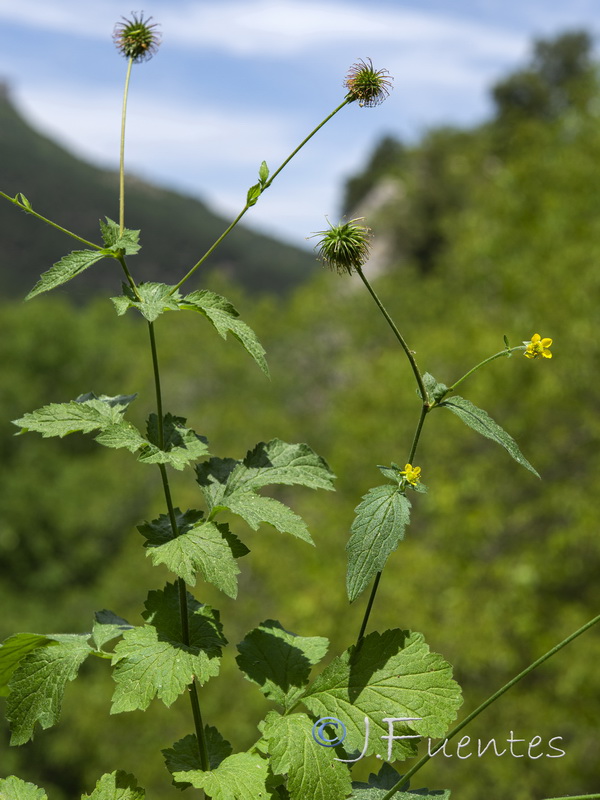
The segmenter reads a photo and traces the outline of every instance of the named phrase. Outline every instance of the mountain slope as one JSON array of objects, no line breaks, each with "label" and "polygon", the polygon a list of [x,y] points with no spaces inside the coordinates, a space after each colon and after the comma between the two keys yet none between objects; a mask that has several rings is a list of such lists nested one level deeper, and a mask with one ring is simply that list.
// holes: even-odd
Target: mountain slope
[{"label": "mountain slope", "polygon": [[[118,177],[115,172],[99,169],[75,157],[50,139],[33,130],[18,113],[4,88],[0,93],[0,189],[13,197],[18,191],[26,195],[35,210],[89,240],[100,242],[98,220],[108,216],[118,218]],[[141,230],[143,268],[131,268],[145,280],[176,282],[198,259],[224,230],[228,222],[214,214],[200,201],[130,177],[127,187],[127,227]],[[315,256],[239,226],[207,262],[206,270],[224,273],[250,291],[282,292],[302,282],[316,267]],[[77,243],[4,202],[0,203],[0,295],[23,295],[33,286],[39,275],[70,250],[77,249]],[[116,263],[103,262],[78,281],[68,284],[67,291],[78,297],[91,289],[116,291],[121,279]]]}]

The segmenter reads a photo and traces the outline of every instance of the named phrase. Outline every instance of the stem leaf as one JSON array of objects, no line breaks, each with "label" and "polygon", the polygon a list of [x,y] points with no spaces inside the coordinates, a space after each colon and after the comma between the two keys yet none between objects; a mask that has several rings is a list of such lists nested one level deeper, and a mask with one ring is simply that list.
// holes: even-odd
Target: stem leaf
[{"label": "stem leaf", "polygon": [[115,649],[112,662],[115,667],[113,676],[117,685],[113,697],[112,714],[139,709],[144,710],[155,696],[169,707],[195,678],[202,684],[219,673],[221,651],[226,642],[223,636],[218,613],[208,606],[199,603],[187,592],[190,635],[190,645],[184,644],[180,615],[178,590],[175,584],[167,584],[165,589],[150,592],[145,605],[146,609],[143,615],[149,624],[126,631]]},{"label": "stem leaf", "polygon": [[190,510],[183,513],[178,508],[174,509],[177,525],[178,535],[174,537],[169,516],[163,515],[149,523],[138,526],[138,530],[146,539],[147,555],[151,557],[154,565],[163,564],[188,584],[194,586],[196,582],[196,574],[200,572],[204,580],[211,583],[231,597],[237,597],[237,575],[240,571],[236,560],[249,552],[248,548],[230,531],[228,525],[204,521],[202,512]]},{"label": "stem leaf", "polygon": [[248,753],[237,753],[226,757],[215,770],[209,771],[192,770],[175,772],[173,776],[176,781],[190,784],[196,788],[202,789],[214,800],[247,800],[251,798],[268,798],[269,794],[266,784],[269,776],[267,761],[260,756]]},{"label": "stem leaf", "polygon": [[81,800],[144,800],[145,796],[145,791],[137,785],[137,781],[134,776],[123,771],[119,770],[112,773],[103,775],[98,781],[94,790],[90,795],[82,795]]},{"label": "stem leaf", "polygon": [[123,294],[111,299],[119,316],[124,315],[129,308],[136,308],[148,322],[153,322],[163,313],[170,310],[179,310],[178,300],[180,296],[178,292],[172,293],[173,287],[162,283],[150,282],[142,282],[136,288],[137,296],[128,284],[122,283]]},{"label": "stem leaf", "polygon": [[121,235],[119,224],[106,216],[106,223],[99,221],[102,236],[106,249],[110,250],[116,253],[121,253],[125,255],[132,255],[137,253],[141,248],[139,241],[140,230],[134,230],[125,228]]},{"label": "stem leaf", "polygon": [[365,637],[358,646],[353,646],[331,662],[308,689],[302,699],[303,704],[317,717],[332,716],[342,721],[348,731],[343,746],[348,753],[361,753],[365,747],[365,716],[369,719],[369,735],[365,755],[379,755],[388,762],[415,756],[417,744],[414,738],[394,740],[389,756],[389,724],[383,719],[407,717],[419,719],[393,723],[393,736],[442,737],[462,702],[460,688],[452,677],[452,668],[439,654],[431,653],[421,633],[393,629],[382,633],[374,632]]},{"label": "stem leaf", "polygon": [[470,401],[455,394],[451,399],[442,401],[437,407],[446,408],[456,415],[468,426],[485,437],[499,444],[510,454],[512,458],[539,478],[539,474],[521,452],[515,440],[484,411],[476,406]]},{"label": "stem leaf", "polygon": [[[26,414],[12,423],[22,428],[21,433],[32,431],[38,432],[45,438],[57,436],[62,437],[75,432],[89,433],[99,429],[103,431],[111,427],[122,423],[122,416],[129,404],[135,399],[136,395],[120,395],[112,397],[105,395],[97,396],[91,392],[79,396],[76,400],[63,403],[53,403]],[[108,446],[121,446],[112,444]]]},{"label": "stem leaf", "polygon": [[29,300],[40,294],[51,290],[69,281],[108,255],[102,250],[80,250],[72,252],[61,259],[48,270],[42,274],[38,282],[27,295],[25,299]]},{"label": "stem leaf", "polygon": [[410,502],[399,485],[386,484],[369,490],[355,510],[356,516],[351,528],[351,536],[347,545],[348,562],[347,575],[347,591],[350,602],[354,601],[364,590],[375,575],[383,569],[388,557],[397,547],[404,536],[404,531],[410,520]]},{"label": "stem leaf", "polygon": [[226,339],[230,331],[252,357],[264,373],[268,376],[269,372],[265,356],[265,351],[251,328],[239,318],[239,314],[235,307],[225,298],[208,290],[198,290],[187,295],[178,303],[181,308],[198,312],[205,316],[212,324],[222,338]]},{"label": "stem leaf", "polygon": [[335,760],[336,754],[333,749],[320,745],[312,736],[313,721],[304,713],[296,713],[283,716],[271,711],[266,717],[263,735],[268,744],[271,766],[276,775],[287,775],[287,787],[291,800],[302,800],[309,798],[316,800],[335,800],[347,797],[351,789],[351,778],[347,765]]},{"label": "stem leaf", "polygon": [[[189,734],[173,744],[172,748],[162,750],[166,767],[171,774],[193,770],[202,770],[198,740],[195,734]],[[232,753],[232,746],[219,732],[215,727],[206,725],[204,729],[205,740],[209,757],[209,761],[211,770],[216,769],[220,763]],[[174,785],[180,789],[190,788],[191,784],[174,781]]]},{"label": "stem leaf", "polygon": [[322,660],[326,654],[329,644],[325,637],[308,637],[298,636],[285,630],[277,620],[266,620],[248,634],[238,646],[239,654],[236,659],[239,667],[249,680],[258,685],[262,693],[272,701],[280,704],[287,710],[293,706],[308,682],[311,668]]},{"label": "stem leaf", "polygon": [[44,790],[31,783],[26,782],[14,776],[10,776],[4,779],[0,779],[0,797],[4,800],[47,800],[47,795]]}]

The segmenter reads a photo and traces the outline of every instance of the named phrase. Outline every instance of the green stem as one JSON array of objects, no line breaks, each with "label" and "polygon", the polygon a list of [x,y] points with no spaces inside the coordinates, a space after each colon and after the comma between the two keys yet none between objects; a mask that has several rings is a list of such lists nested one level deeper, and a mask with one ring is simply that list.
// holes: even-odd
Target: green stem
[{"label": "green stem", "polygon": [[359,646],[364,636],[370,615],[377,591],[381,577],[383,571],[379,571],[375,578],[369,599],[365,612],[357,640],[357,647]]},{"label": "green stem", "polygon": [[[196,682],[194,677],[188,688],[201,764],[204,771],[209,770],[210,765]],[[163,450],[165,446],[163,409],[159,364],[154,327],[154,323],[149,322],[148,325],[152,358],[157,409],[159,449]],[[178,578],[178,592],[183,644],[189,647],[191,642],[187,596],[187,588],[185,582],[182,578]],[[158,464],[172,532],[174,538],[178,536],[179,531],[166,468],[165,464]]]},{"label": "green stem", "polygon": [[127,103],[131,73],[133,62],[133,57],[129,57],[123,97],[121,125],[120,153],[119,176],[119,221],[120,233],[122,236],[125,226],[124,222],[125,206],[125,187],[124,183],[125,175],[124,165],[125,143],[126,113],[127,115]]},{"label": "green stem", "polygon": [[[563,640],[531,664],[487,699],[449,732],[444,741],[450,741],[474,719],[505,693],[521,680],[575,639],[581,635],[594,625],[600,622],[600,615],[598,615]],[[395,794],[408,784],[409,779],[425,765],[439,751],[439,747],[433,754],[426,753],[384,796],[380,800],[392,800]]]},{"label": "green stem", "polygon": [[103,250],[104,248],[79,236],[49,219],[36,212],[29,206],[12,197],[1,191],[0,192],[0,196],[8,200],[21,209],[56,229],[91,248],[98,250]]},{"label": "green stem", "polygon": [[497,358],[510,356],[513,352],[521,350],[526,350],[526,346],[521,345],[511,348],[507,348],[485,359],[475,366],[448,388],[447,393],[455,390],[458,385],[479,369]]},{"label": "green stem", "polygon": [[[245,214],[255,203],[251,204],[247,203],[235,219],[199,260],[172,289],[170,294],[172,294],[180,288],[196,271],[212,253],[223,240],[233,229]],[[292,152],[280,165],[261,189],[261,194],[269,187],[277,176],[292,159],[325,124],[346,105],[353,101],[347,98],[343,102],[330,113]]]},{"label": "green stem", "polygon": [[574,795],[551,798],[546,799],[548,800],[600,800],[600,793],[595,793],[591,794],[572,796]]},{"label": "green stem", "polygon": [[377,295],[360,267],[355,269],[387,322],[392,331],[402,347],[408,359],[414,374],[424,405],[428,405],[428,396],[421,373],[416,363],[413,352],[409,348],[407,344],[390,316]]}]

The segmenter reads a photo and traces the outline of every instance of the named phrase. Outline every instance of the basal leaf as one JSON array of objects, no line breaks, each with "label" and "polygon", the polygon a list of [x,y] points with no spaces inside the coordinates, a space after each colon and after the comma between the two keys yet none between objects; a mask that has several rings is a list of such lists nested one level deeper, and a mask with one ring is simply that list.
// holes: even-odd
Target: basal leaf
[{"label": "basal leaf", "polygon": [[[191,734],[176,742],[171,749],[162,750],[167,769],[172,775],[176,772],[198,771],[202,770],[198,741],[195,734]],[[232,753],[232,746],[221,735],[216,728],[206,725],[204,730],[211,771],[216,769],[222,761]],[[188,788],[191,784],[187,782],[173,782],[180,789]]]},{"label": "basal leaf", "polygon": [[277,775],[287,775],[287,787],[291,800],[336,800],[347,797],[351,790],[351,777],[346,765],[335,760],[336,752],[331,748],[325,747],[317,743],[312,735],[313,722],[304,713],[296,713],[283,717],[271,711],[266,718],[262,736],[268,741],[271,767]]},{"label": "basal leaf", "polygon": [[53,403],[26,414],[12,423],[22,428],[21,432],[34,431],[42,434],[44,438],[56,436],[62,437],[74,432],[88,433],[95,430],[104,430],[122,422],[122,416],[128,404],[134,399],[136,395],[109,397],[104,395],[97,397],[91,392],[72,401],[65,403]]},{"label": "basal leaf", "polygon": [[169,517],[165,514],[153,521],[137,528],[146,538],[147,555],[151,557],[154,564],[164,564],[188,584],[193,586],[196,582],[196,573],[200,572],[203,578],[234,598],[237,594],[237,575],[239,571],[236,559],[250,552],[237,537],[229,531],[228,526],[205,521],[201,511],[187,511],[183,515],[179,509],[174,509],[179,534],[174,538]]},{"label": "basal leaf", "polygon": [[119,770],[112,773],[103,775],[98,781],[94,790],[90,795],[82,795],[81,800],[144,800],[145,796],[145,791],[137,785],[137,781],[134,776],[123,771]]},{"label": "basal leaf", "polygon": [[392,739],[397,736],[442,738],[462,702],[460,687],[452,678],[452,667],[440,656],[430,652],[422,634],[399,630],[389,630],[381,634],[375,631],[363,639],[358,649],[354,646],[332,661],[307,690],[302,701],[316,717],[335,717],[345,725],[348,733],[343,745],[347,753],[371,755],[378,754],[387,762],[414,756],[416,751],[416,738]]},{"label": "basal leaf", "polygon": [[8,684],[13,673],[21,660],[34,650],[39,647],[45,646],[51,641],[47,636],[30,633],[18,633],[6,639],[0,646],[0,696],[6,696],[9,692]]},{"label": "basal leaf", "polygon": [[347,545],[348,560],[347,581],[347,591],[350,602],[354,601],[368,585],[375,575],[382,570],[390,553],[394,551],[404,536],[404,531],[410,520],[410,502],[398,485],[387,484],[369,490],[355,510],[356,516],[351,528],[351,536]]},{"label": "basal leaf", "polygon": [[173,287],[162,283],[150,282],[142,282],[137,287],[137,296],[128,284],[122,283],[123,295],[111,298],[118,315],[123,315],[130,308],[136,308],[148,322],[154,322],[163,312],[179,310],[180,293],[173,291]]},{"label": "basal leaf", "polygon": [[82,250],[78,251],[74,251],[61,259],[48,270],[42,274],[38,282],[28,294],[25,299],[28,300],[44,292],[49,291],[69,281],[102,259],[106,257],[106,253],[100,250]]},{"label": "basal leaf", "polygon": [[119,224],[106,216],[106,224],[101,220],[99,221],[102,237],[106,248],[115,252],[123,251],[124,255],[132,255],[137,253],[141,248],[139,241],[140,231],[125,228],[121,235]]},{"label": "basal leaf", "polygon": [[179,303],[180,307],[184,309],[196,311],[204,315],[213,325],[222,338],[226,338],[229,331],[237,339],[256,362],[263,372],[268,376],[269,372],[265,356],[265,352],[252,329],[245,323],[239,319],[239,313],[231,303],[225,298],[207,290],[199,290],[185,296]]},{"label": "basal leaf", "polygon": [[257,684],[265,696],[287,709],[292,707],[308,682],[312,666],[320,662],[326,654],[329,643],[327,639],[322,637],[301,637],[287,631],[275,620],[266,620],[248,634],[238,646],[239,654],[235,660],[248,679]]},{"label": "basal leaf", "polygon": [[31,783],[28,783],[14,776],[9,776],[8,778],[0,779],[0,796],[1,800],[47,800],[47,796],[44,790]]},{"label": "basal leaf", "polygon": [[199,789],[204,789],[205,793],[214,800],[259,800],[270,797],[267,788],[268,768],[267,761],[258,755],[246,753],[237,753],[226,758],[214,771],[190,771],[176,772],[172,775],[177,782],[186,782]]},{"label": "basal leaf", "polygon": [[76,677],[80,666],[92,650],[87,641],[89,635],[50,635],[46,645],[33,649],[19,663],[10,680],[6,716],[10,723],[12,733],[11,745],[22,745],[33,737],[35,724],[39,723],[44,730],[56,723],[59,716],[66,683]]},{"label": "basal leaf", "polygon": [[169,707],[195,678],[202,684],[212,677],[218,674],[222,647],[225,643],[217,611],[200,604],[188,593],[187,598],[189,621],[189,644],[185,644],[179,613],[179,598],[177,586],[168,583],[164,591],[154,591],[149,594],[144,615],[149,624],[126,631],[115,649],[112,663],[116,666],[112,675],[117,685],[113,697],[112,714],[146,708],[155,695]]},{"label": "basal leaf", "polygon": [[450,398],[441,402],[438,407],[448,408],[468,426],[483,436],[500,444],[512,457],[516,461],[530,471],[539,478],[537,471],[523,455],[514,439],[502,428],[483,410],[476,406],[467,399],[455,395]]}]

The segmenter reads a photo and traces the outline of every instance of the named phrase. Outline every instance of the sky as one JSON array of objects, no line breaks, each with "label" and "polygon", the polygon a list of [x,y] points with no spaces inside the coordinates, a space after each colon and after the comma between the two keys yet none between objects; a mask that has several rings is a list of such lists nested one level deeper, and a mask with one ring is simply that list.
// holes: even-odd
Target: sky
[{"label": "sky", "polygon": [[[344,181],[362,168],[376,144],[386,134],[413,143],[428,130],[439,125],[471,126],[484,121],[491,111],[489,87],[528,60],[533,39],[582,28],[596,36],[600,23],[600,0],[330,0],[144,0],[143,14],[159,24],[162,43],[152,60],[134,65],[128,110],[126,169],[142,178],[198,198],[229,219],[244,206],[247,188],[256,182],[259,165],[265,159],[273,172],[306,135],[343,100],[345,74],[358,59],[371,59],[376,69],[385,68],[394,78],[394,89],[385,103],[372,109],[349,105],[330,121],[285,169],[245,218],[250,226],[305,248],[309,234],[339,220]],[[8,83],[14,103],[29,122],[82,157],[102,167],[117,168],[122,94],[127,61],[114,48],[112,33],[115,23],[133,10],[121,0],[0,0],[0,79]]]}]

